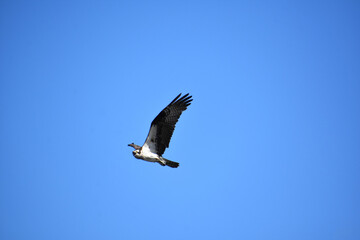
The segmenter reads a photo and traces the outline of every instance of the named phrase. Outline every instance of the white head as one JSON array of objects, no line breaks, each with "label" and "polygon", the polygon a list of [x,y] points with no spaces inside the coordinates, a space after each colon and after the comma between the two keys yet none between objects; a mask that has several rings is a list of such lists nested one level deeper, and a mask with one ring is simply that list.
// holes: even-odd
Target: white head
[{"label": "white head", "polygon": [[141,159],[140,154],[140,150],[135,150],[133,151],[132,152],[134,157],[138,159]]}]

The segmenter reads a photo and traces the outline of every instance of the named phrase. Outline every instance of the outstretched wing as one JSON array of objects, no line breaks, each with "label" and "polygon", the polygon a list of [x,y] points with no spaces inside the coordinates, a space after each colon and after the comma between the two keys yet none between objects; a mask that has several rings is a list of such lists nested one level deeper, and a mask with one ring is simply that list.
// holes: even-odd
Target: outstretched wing
[{"label": "outstretched wing", "polygon": [[183,111],[187,109],[187,108],[191,103],[193,97],[188,94],[181,97],[180,93],[171,103],[158,114],[156,118],[152,121],[149,133],[145,142],[144,147],[148,146],[151,152],[158,154],[160,157],[164,153],[165,149],[169,147],[169,143],[171,139],[175,126]]}]

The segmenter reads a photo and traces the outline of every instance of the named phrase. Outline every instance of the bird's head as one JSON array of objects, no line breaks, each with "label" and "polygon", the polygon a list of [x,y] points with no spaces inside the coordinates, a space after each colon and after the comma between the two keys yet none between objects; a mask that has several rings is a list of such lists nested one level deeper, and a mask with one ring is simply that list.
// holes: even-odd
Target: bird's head
[{"label": "bird's head", "polygon": [[129,144],[127,145],[131,147],[132,147],[136,150],[132,151],[133,156],[136,158],[140,159],[140,157],[141,147],[133,143]]},{"label": "bird's head", "polygon": [[132,151],[133,155],[135,158],[140,159],[140,150],[136,150]]}]

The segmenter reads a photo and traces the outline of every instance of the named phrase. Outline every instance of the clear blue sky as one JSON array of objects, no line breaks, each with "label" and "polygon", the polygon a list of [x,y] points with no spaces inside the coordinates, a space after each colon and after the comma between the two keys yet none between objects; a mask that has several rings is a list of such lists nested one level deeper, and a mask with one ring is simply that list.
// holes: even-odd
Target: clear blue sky
[{"label": "clear blue sky", "polygon": [[[360,239],[360,1],[63,1],[2,1],[0,6],[0,240],[41,239],[208,239],[284,240],[295,239]],[[164,157],[180,163],[180,168],[174,169],[138,160],[132,156],[128,143],[143,144],[153,118],[180,92],[193,94],[194,101],[181,117]]]}]

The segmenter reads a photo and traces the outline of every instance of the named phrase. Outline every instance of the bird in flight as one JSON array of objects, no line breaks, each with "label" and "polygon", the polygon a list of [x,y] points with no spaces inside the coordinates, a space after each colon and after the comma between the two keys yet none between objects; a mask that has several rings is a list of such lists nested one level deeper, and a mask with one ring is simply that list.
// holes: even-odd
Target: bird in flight
[{"label": "bird in flight", "polygon": [[172,161],[162,157],[162,155],[169,146],[170,141],[175,128],[175,126],[183,111],[185,111],[190,104],[192,100],[192,96],[189,96],[189,93],[181,96],[181,92],[173,101],[158,114],[152,122],[149,133],[143,146],[139,146],[133,143],[127,145],[136,149],[132,152],[135,158],[144,160],[150,162],[156,162],[163,166],[168,166],[173,168],[177,168],[180,163]]}]

